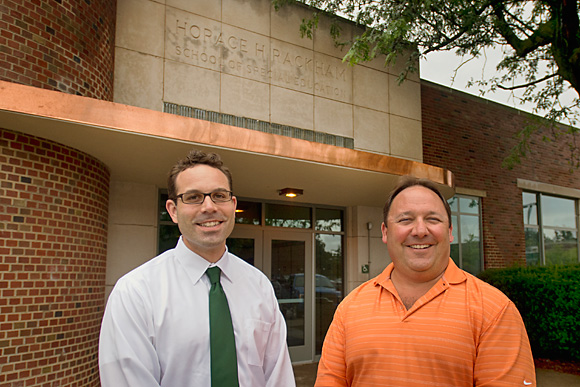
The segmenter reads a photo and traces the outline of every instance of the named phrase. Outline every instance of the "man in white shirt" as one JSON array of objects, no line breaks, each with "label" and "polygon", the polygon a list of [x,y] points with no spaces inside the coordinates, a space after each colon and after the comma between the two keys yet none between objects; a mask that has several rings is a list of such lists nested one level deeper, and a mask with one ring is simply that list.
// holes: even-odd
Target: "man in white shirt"
[{"label": "man in white shirt", "polygon": [[103,319],[100,338],[99,355],[100,377],[103,386],[151,387],[156,386],[187,387],[216,387],[211,381],[209,300],[210,281],[205,271],[210,267],[217,266],[221,271],[221,285],[227,298],[234,332],[237,363],[237,376],[240,387],[253,387],[268,386],[277,387],[296,386],[286,343],[286,326],[270,281],[262,272],[227,251],[225,241],[233,230],[237,200],[233,195],[231,174],[216,154],[193,151],[171,169],[169,176],[167,209],[173,221],[178,224],[182,235],[176,247],[156,257],[120,278],[109,297]]}]

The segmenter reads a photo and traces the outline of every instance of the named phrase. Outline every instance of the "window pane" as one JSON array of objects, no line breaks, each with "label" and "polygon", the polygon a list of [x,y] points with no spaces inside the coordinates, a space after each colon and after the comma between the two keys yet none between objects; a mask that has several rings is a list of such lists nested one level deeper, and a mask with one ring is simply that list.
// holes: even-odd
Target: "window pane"
[{"label": "window pane", "polygon": [[546,264],[563,264],[578,263],[577,234],[575,231],[564,230],[544,229],[545,258]]},{"label": "window pane", "polygon": [[159,254],[167,250],[175,247],[180,236],[180,230],[176,224],[169,225],[165,225],[161,224],[159,226],[159,237],[158,252]]},{"label": "window pane", "polygon": [[306,260],[305,259],[305,241],[279,240],[272,240],[271,245],[271,250],[272,254],[271,261],[272,270],[271,272],[272,284],[277,295],[280,308],[286,320],[287,330],[287,342],[289,346],[299,346],[304,345],[306,327],[304,309],[305,291],[304,280]]},{"label": "window pane", "polygon": [[452,212],[457,212],[458,210],[458,199],[457,197],[453,197],[448,200],[448,203],[450,207]]},{"label": "window pane", "polygon": [[524,224],[534,225],[538,225],[537,218],[537,198],[536,194],[532,194],[527,192],[523,192],[523,208]]},{"label": "window pane", "polygon": [[298,228],[312,228],[312,209],[309,207],[305,207],[271,204],[266,204],[266,217],[265,222],[267,226]]},{"label": "window pane", "polygon": [[227,238],[226,242],[229,252],[237,256],[245,261],[251,265],[254,265],[255,249],[255,239],[251,238]]},{"label": "window pane", "polygon": [[541,197],[542,211],[542,224],[545,226],[576,228],[574,200],[542,195]]},{"label": "window pane", "polygon": [[461,242],[465,243],[473,241],[479,242],[479,234],[480,236],[479,227],[479,217],[466,215],[461,215]]},{"label": "window pane", "polygon": [[332,209],[316,208],[316,224],[315,229],[321,231],[331,231],[338,232],[343,231],[343,211],[336,209]]},{"label": "window pane", "polygon": [[539,240],[538,229],[526,227],[525,230],[525,243],[526,259],[527,265],[536,265],[540,264]]},{"label": "window pane", "polygon": [[459,212],[462,213],[479,214],[479,200],[472,198],[460,197],[459,200]]},{"label": "window pane", "polygon": [[315,240],[316,246],[316,298],[315,302],[316,314],[315,320],[316,332],[316,354],[320,354],[325,336],[333,317],[335,310],[342,298],[343,290],[343,239],[341,235],[316,234]]},{"label": "window pane", "polygon": [[453,241],[452,243],[451,241],[450,251],[450,255],[451,257],[458,267],[461,267],[459,256],[460,256],[459,251],[459,242],[458,231],[459,229],[458,224],[458,220],[456,215],[452,215],[452,223],[454,226],[452,231]]},{"label": "window pane", "polygon": [[160,193],[159,197],[159,201],[158,205],[159,205],[158,211],[159,215],[159,220],[162,221],[167,221],[172,222],[172,220],[167,211],[166,206],[166,202],[168,199],[168,194],[166,193]]},{"label": "window pane", "polygon": [[244,201],[238,201],[236,212],[236,216],[235,221],[237,224],[241,224],[260,225],[261,221],[261,203]]},{"label": "window pane", "polygon": [[479,217],[477,216],[461,215],[461,242],[462,268],[472,274],[477,275],[481,270],[480,247]]}]

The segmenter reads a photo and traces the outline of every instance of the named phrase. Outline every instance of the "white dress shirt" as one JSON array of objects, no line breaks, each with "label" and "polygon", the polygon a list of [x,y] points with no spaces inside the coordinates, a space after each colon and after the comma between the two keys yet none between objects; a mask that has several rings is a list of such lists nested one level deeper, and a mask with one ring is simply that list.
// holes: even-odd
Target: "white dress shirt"
[{"label": "white dress shirt", "polygon": [[[169,250],[135,269],[119,279],[108,299],[101,328],[99,350],[99,361],[101,382],[104,387],[149,387],[158,386],[185,387],[210,387],[210,352],[208,295],[210,283],[205,271],[210,266],[209,262],[188,249],[180,238],[175,249]],[[221,283],[227,296],[232,318],[237,353],[239,383],[240,387],[255,387],[268,386],[275,387],[296,386],[286,342],[286,325],[269,279],[259,270],[227,251],[217,263],[222,272]]]}]

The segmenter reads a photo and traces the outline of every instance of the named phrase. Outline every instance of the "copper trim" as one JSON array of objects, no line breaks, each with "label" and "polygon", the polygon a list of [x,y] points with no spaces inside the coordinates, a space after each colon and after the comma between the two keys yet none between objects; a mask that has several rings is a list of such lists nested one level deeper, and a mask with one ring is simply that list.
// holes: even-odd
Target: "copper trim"
[{"label": "copper trim", "polygon": [[449,187],[454,188],[454,178],[452,173],[445,169],[409,160],[357,150],[350,149],[246,129],[147,109],[26,86],[0,80],[0,110],[41,117],[144,135],[153,136],[269,155],[395,175],[410,175],[426,178]]}]

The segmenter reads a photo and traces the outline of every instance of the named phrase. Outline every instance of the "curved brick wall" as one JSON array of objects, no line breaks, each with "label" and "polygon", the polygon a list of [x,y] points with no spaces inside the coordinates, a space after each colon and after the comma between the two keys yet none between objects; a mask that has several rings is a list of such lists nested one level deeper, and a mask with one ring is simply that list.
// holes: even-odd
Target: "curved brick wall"
[{"label": "curved brick wall", "polygon": [[113,95],[113,82],[116,0],[79,0],[23,1],[9,0],[0,2],[0,79],[32,86],[112,101]]},{"label": "curved brick wall", "polygon": [[109,173],[104,164],[88,155],[50,141],[6,130],[0,129],[0,365],[0,386],[99,386],[97,358],[99,330],[104,304],[109,183]]}]

